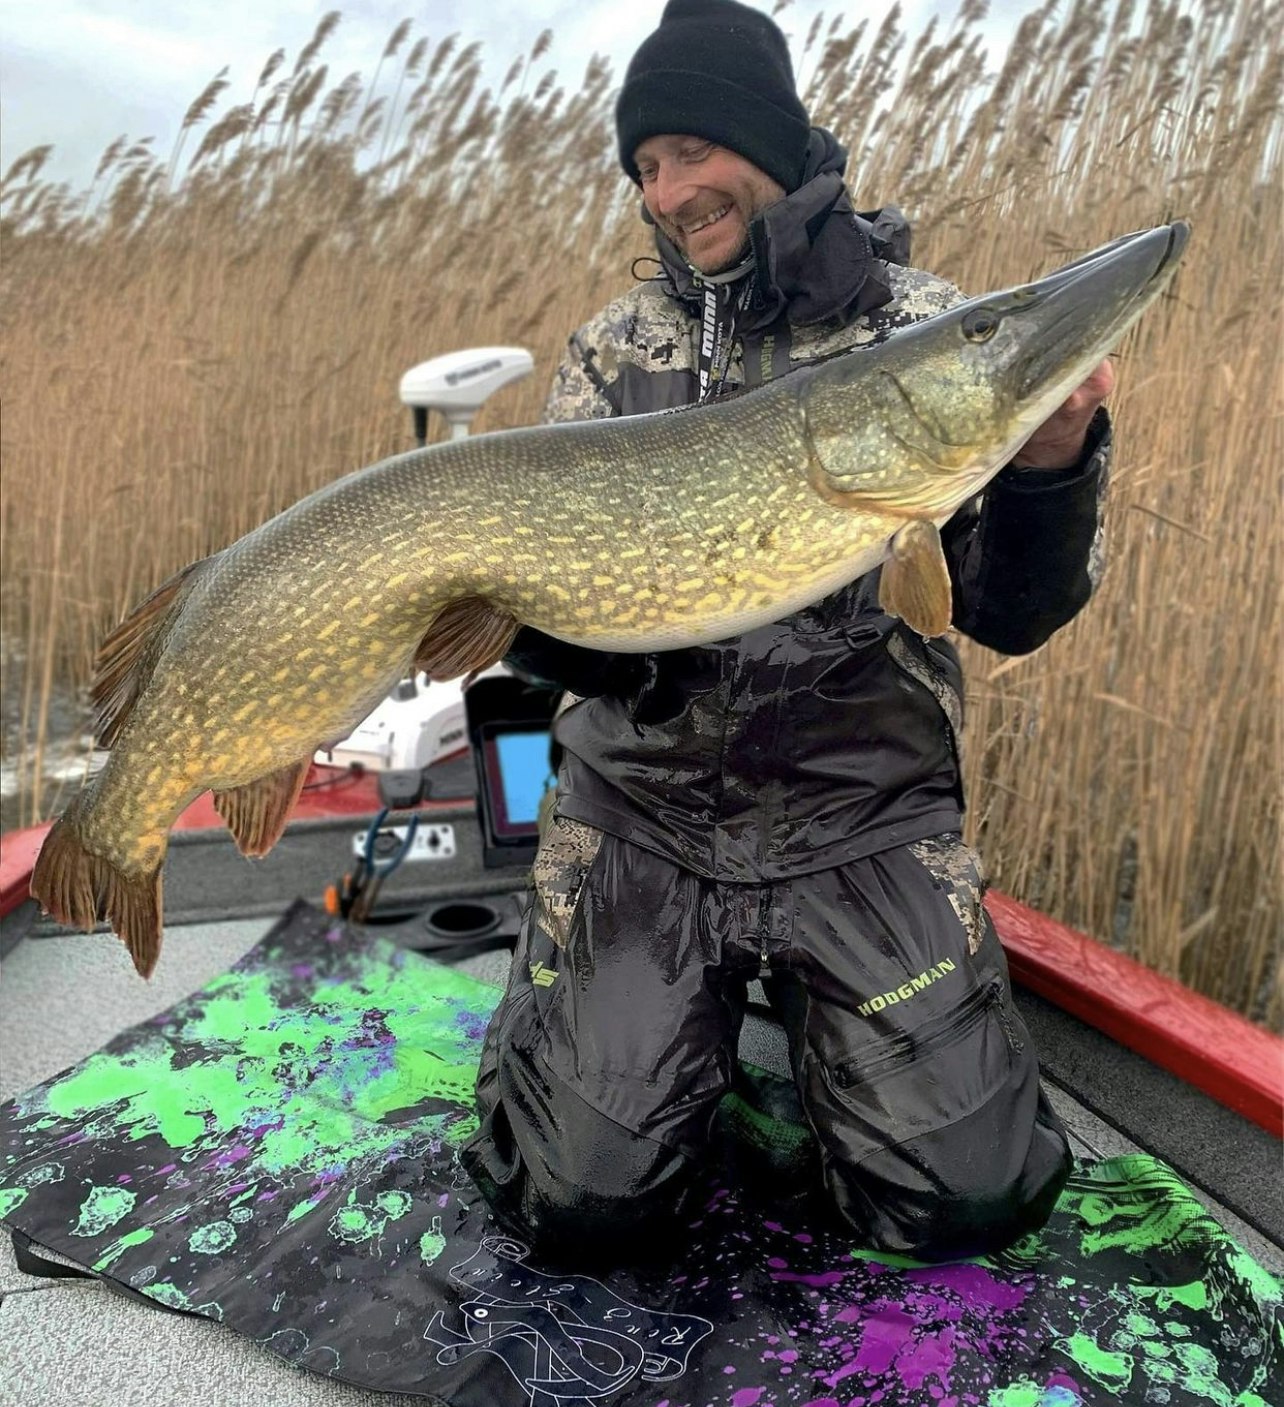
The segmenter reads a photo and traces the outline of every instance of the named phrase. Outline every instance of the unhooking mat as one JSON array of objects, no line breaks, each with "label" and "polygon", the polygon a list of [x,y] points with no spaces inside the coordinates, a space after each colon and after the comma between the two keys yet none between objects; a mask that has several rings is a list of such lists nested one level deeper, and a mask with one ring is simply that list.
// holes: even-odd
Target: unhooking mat
[{"label": "unhooking mat", "polygon": [[471,1084],[495,991],[453,970],[352,931],[300,904],[228,974],[0,1110],[0,1215],[22,1243],[55,1251],[161,1306],[215,1318],[295,1364],[367,1388],[430,1395],[455,1407],[963,1407],[1065,1407],[1095,1402],[1278,1406],[1284,1402],[1281,1290],[1159,1162],[1134,1155],[1078,1168],[1046,1229],[1000,1257],[934,1268],[872,1259],[838,1231],[771,1212],[715,1178],[683,1238],[679,1263],[597,1274],[546,1262],[497,1228],[459,1168],[457,1150],[475,1126]]}]

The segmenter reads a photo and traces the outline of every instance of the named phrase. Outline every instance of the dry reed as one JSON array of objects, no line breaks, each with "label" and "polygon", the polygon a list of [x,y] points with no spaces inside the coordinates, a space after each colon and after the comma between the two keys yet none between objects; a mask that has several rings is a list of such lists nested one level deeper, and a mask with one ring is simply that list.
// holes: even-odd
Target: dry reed
[{"label": "dry reed", "polygon": [[[895,14],[873,33],[835,18],[815,22],[799,55],[812,113],[851,146],[849,175],[861,207],[897,201],[916,223],[916,261],[975,291],[1023,279],[1116,234],[1183,213],[1194,220],[1195,244],[1173,295],[1143,322],[1120,355],[1117,467],[1109,514],[1110,570],[1092,607],[1035,656],[1007,661],[968,645],[970,828],[985,850],[995,884],[1261,1020],[1280,1017],[1279,720],[1281,379],[1278,277],[1284,265],[1281,152],[1281,7],[1277,0],[1042,5],[1026,16],[997,72],[983,55],[984,0],[966,0],[953,23],[906,36]],[[107,149],[91,187],[76,193],[42,179],[43,147],[16,161],[4,183],[2,582],[7,746],[23,774],[22,822],[48,814],[61,798],[41,777],[55,703],[84,687],[95,642],[132,602],[186,561],[218,549],[322,482],[407,445],[409,426],[394,404],[396,379],[408,364],[469,343],[520,342],[535,352],[539,375],[497,399],[478,429],[531,422],[568,330],[628,284],[631,258],[649,252],[633,194],[612,161],[612,74],[600,59],[568,85],[542,69],[548,34],[514,62],[498,96],[482,89],[478,46],[393,31],[368,85],[355,73],[332,84],[321,57],[337,16],[327,15],[292,65],[274,53],[249,98],[215,117],[227,85],[221,73],[190,106],[168,161],[123,138]]]}]

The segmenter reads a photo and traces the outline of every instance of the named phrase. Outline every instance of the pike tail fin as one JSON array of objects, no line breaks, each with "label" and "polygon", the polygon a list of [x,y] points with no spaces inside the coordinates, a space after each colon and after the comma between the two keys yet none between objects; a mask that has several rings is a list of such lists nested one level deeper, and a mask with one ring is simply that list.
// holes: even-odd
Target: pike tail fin
[{"label": "pike tail fin", "polygon": [[161,861],[152,871],[136,876],[126,875],[109,860],[85,848],[78,821],[83,805],[83,792],[54,824],[42,846],[34,868],[30,886],[31,893],[59,923],[89,931],[103,918],[123,941],[139,974],[149,979],[159,958],[162,930]]}]

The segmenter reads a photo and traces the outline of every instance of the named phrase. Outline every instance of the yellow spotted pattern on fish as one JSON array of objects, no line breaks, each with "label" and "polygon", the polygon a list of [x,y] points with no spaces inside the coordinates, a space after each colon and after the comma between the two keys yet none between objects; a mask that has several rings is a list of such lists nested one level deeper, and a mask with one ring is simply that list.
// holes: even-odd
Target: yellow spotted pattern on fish
[{"label": "yellow spotted pattern on fish", "polygon": [[1186,240],[1181,224],[1122,241],[1036,284],[958,305],[872,346],[796,372],[742,397],[697,410],[506,431],[398,456],[338,480],[162,586],[103,642],[93,692],[107,761],[50,831],[35,868],[31,890],[60,921],[88,928],[105,916],[145,974],[155,965],[161,938],[160,870],[172,821],[207,788],[244,854],[264,855],[281,835],[315,749],[348,734],[399,678],[416,668],[450,679],[500,659],[521,623],[585,646],[618,651],[668,650],[726,638],[793,613],[881,564],[881,605],[927,635],[948,629],[952,594],[936,528],[979,491],[1162,289]]}]

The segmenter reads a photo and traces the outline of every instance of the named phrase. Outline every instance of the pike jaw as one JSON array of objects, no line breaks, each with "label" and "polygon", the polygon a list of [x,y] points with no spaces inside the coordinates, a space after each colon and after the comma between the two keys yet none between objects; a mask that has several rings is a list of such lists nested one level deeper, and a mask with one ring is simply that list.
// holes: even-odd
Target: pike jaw
[{"label": "pike jaw", "polygon": [[973,299],[895,334],[880,350],[878,375],[863,374],[861,349],[797,374],[813,482],[830,502],[941,523],[988,481],[1097,365],[1168,284],[1188,241],[1189,225],[1177,222],[1118,240],[1034,283]]}]

